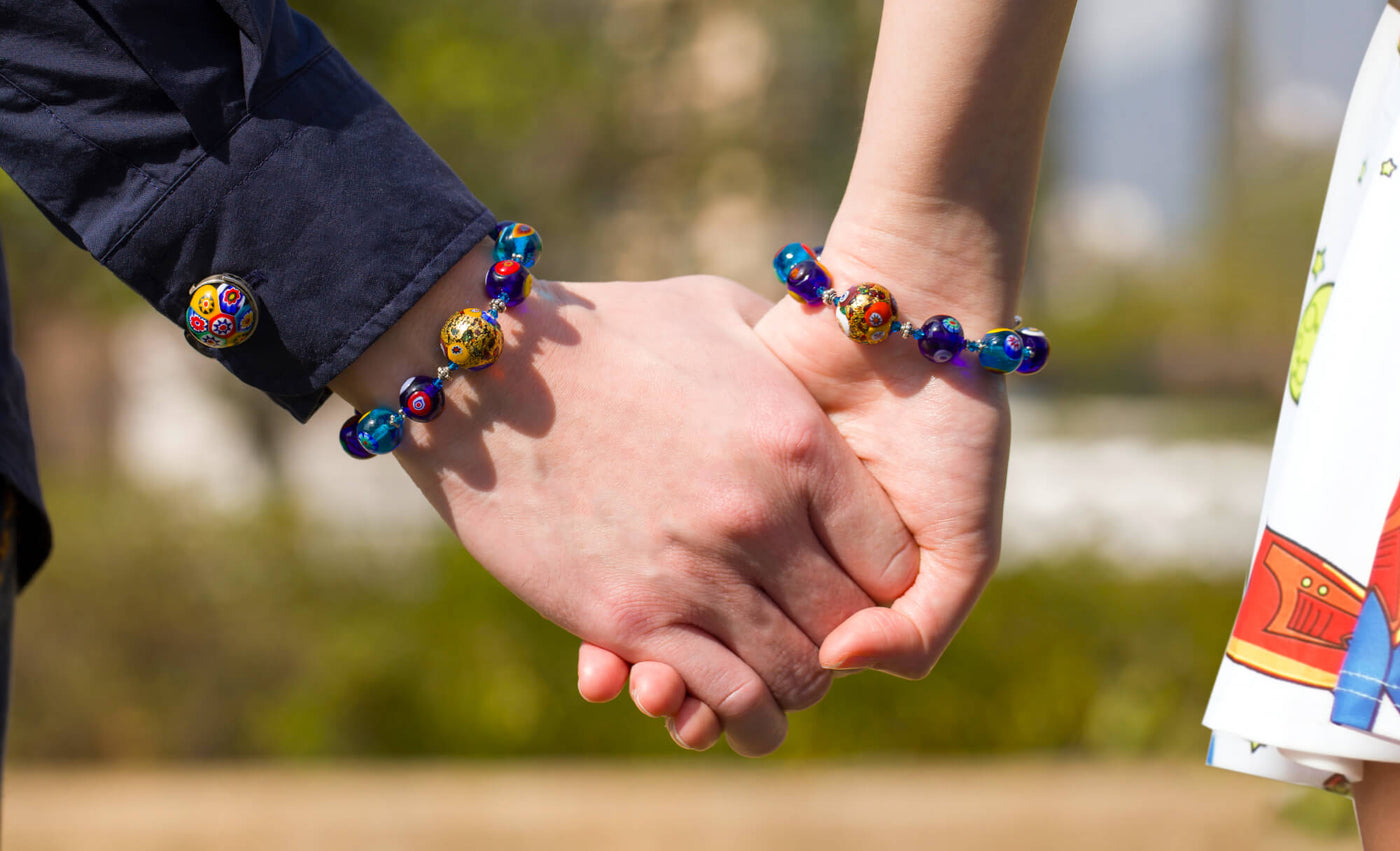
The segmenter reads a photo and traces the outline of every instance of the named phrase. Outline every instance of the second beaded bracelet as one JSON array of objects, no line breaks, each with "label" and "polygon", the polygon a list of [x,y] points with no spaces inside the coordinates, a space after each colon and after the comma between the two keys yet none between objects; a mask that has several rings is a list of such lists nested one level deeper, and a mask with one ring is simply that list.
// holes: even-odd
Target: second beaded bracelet
[{"label": "second beaded bracelet", "polygon": [[460,368],[475,371],[484,369],[498,360],[503,348],[503,336],[497,319],[500,313],[521,303],[531,292],[533,280],[530,270],[543,247],[537,231],[529,225],[515,222],[502,222],[495,228],[493,264],[486,274],[484,284],[489,303],[485,309],[465,308],[449,317],[440,330],[439,348],[449,363],[439,367],[435,376],[416,375],[408,378],[400,388],[397,408],[380,407],[367,412],[356,411],[341,427],[339,437],[341,446],[352,458],[363,459],[393,452],[401,442],[406,421],[431,422],[443,412],[443,386]]},{"label": "second beaded bracelet", "polygon": [[789,243],[774,256],[774,271],[795,300],[811,305],[827,305],[835,308],[837,321],[847,337],[862,344],[879,344],[894,334],[915,340],[922,355],[933,363],[942,364],[951,362],[963,351],[977,355],[979,364],[991,372],[1032,374],[1040,371],[1047,363],[1050,352],[1048,337],[1039,328],[1021,327],[1018,316],[1014,328],[994,328],[978,340],[967,340],[960,320],[948,315],[935,315],[919,326],[900,320],[894,296],[883,285],[869,282],[858,284],[841,293],[834,288],[831,273],[819,260],[820,248],[814,250],[802,243]]}]

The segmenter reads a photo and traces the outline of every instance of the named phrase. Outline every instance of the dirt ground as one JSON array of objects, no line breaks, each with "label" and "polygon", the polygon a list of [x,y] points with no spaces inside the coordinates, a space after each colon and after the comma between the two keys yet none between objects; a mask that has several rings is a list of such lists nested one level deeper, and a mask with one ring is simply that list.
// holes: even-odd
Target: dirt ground
[{"label": "dirt ground", "polygon": [[1016,762],[971,763],[753,764],[689,767],[675,763],[520,762],[119,768],[14,767],[6,779],[3,833],[5,851],[108,851],[225,850],[412,849],[667,849],[804,849],[1139,849],[1322,851],[1359,848],[1356,840],[1318,840],[1279,820],[1279,808],[1297,793],[1291,787],[1187,764]]}]

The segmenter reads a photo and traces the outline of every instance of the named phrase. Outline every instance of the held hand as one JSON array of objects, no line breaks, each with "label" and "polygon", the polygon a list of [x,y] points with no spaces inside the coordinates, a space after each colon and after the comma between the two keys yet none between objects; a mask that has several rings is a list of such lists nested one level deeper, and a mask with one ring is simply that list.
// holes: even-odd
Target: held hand
[{"label": "held hand", "polygon": [[[397,458],[469,550],[518,596],[564,628],[625,658],[657,660],[718,715],[736,751],[755,756],[775,749],[785,733],[785,711],[813,704],[827,689],[830,675],[817,663],[817,644],[845,618],[877,599],[894,597],[910,584],[917,565],[913,545],[887,500],[801,385],[752,334],[748,323],[767,305],[740,286],[720,279],[691,278],[645,284],[561,284],[540,282],[527,302],[502,317],[507,349],[495,366],[448,383],[449,409],[432,424],[411,423]],[[458,307],[479,302],[487,251],[478,247],[333,385],[361,409],[394,398],[403,379],[435,368],[437,326]]]},{"label": "held hand", "polygon": [[[770,348],[800,378],[887,493],[920,549],[920,567],[916,583],[889,607],[863,609],[834,630],[821,645],[820,662],[829,669],[876,669],[912,679],[927,674],[964,620],[992,572],[998,557],[1009,428],[1004,379],[971,363],[934,365],[922,357],[913,341],[896,338],[869,347],[846,339],[828,309],[810,308],[786,297],[766,314],[754,329]],[[971,336],[1008,323],[1005,287],[977,286],[976,270],[915,242],[893,239],[889,232],[864,232],[837,222],[823,257],[840,291],[865,280],[883,283],[894,293],[904,320],[919,323],[938,312],[959,316]],[[717,736],[721,720],[680,688],[677,676],[658,665],[636,666],[632,671],[632,698],[646,714],[674,716],[668,709],[679,704],[684,715],[667,722],[674,739],[686,747],[703,747]],[[627,673],[625,666],[595,648],[584,647],[580,657],[580,689],[588,699],[609,699],[619,691]],[[935,296],[927,291],[929,275],[968,283]]]}]

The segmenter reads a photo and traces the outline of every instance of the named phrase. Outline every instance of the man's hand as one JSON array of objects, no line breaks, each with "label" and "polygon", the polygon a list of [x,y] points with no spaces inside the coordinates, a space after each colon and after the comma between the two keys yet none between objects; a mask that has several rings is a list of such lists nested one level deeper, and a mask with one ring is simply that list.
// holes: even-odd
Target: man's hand
[{"label": "man's hand", "polygon": [[[623,657],[663,662],[722,722],[736,751],[754,756],[780,744],[787,726],[784,711],[811,705],[826,692],[830,675],[818,664],[818,644],[841,621],[876,600],[890,600],[908,587],[918,566],[912,541],[890,503],[807,392],[751,332],[749,325],[768,305],[735,283],[696,277],[645,284],[564,284],[540,282],[527,302],[502,317],[508,345],[496,365],[447,383],[448,411],[432,424],[410,424],[397,459],[471,552],[513,592],[562,627]],[[332,386],[361,410],[396,398],[398,385],[412,374],[433,374],[438,325],[459,307],[484,301],[480,290],[490,245],[479,246]]]}]

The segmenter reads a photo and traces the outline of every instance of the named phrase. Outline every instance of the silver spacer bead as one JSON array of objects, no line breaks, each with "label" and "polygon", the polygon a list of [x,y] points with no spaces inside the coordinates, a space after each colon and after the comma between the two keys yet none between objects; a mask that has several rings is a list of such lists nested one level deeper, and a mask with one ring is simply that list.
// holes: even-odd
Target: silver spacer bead
[{"label": "silver spacer bead", "polygon": [[437,377],[439,381],[446,382],[451,376],[454,371],[453,367],[445,365],[443,366],[439,366],[437,370]]},{"label": "silver spacer bead", "polygon": [[829,306],[836,307],[840,305],[845,298],[845,294],[837,292],[835,289],[830,288],[822,292],[822,301]]},{"label": "silver spacer bead", "polygon": [[508,305],[505,299],[499,298],[491,300],[489,307],[490,312],[495,315],[506,310]]},{"label": "silver spacer bead", "polygon": [[908,339],[912,337],[914,329],[914,325],[909,322],[901,322],[898,331],[903,338]]}]

